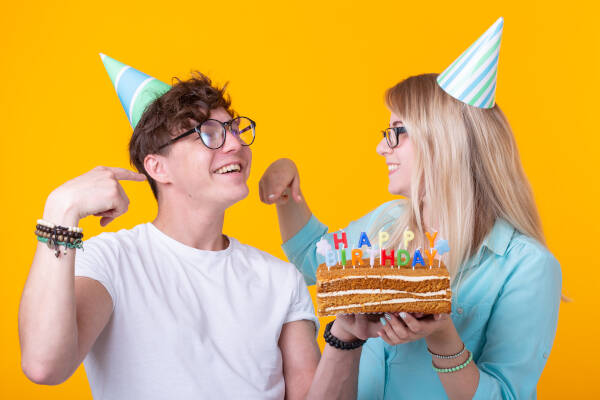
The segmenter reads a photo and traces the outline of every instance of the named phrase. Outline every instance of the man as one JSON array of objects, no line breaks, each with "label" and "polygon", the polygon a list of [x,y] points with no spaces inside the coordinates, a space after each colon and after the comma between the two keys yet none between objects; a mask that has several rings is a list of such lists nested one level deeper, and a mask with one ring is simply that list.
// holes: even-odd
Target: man
[{"label": "man", "polygon": [[169,86],[103,55],[102,58],[134,129],[130,144],[130,159],[141,174],[118,168],[99,167],[56,188],[47,199],[43,219],[55,225],[76,227],[80,219],[90,215],[100,216],[103,226],[126,211],[129,203],[119,180],[148,181],[158,202],[158,215],[154,221],[114,233],[103,233],[86,241],[84,253],[56,245],[39,243],[22,296],[19,319],[23,371],[32,381],[42,384],[57,384],[66,380],[83,360],[95,399],[301,398],[306,395],[320,357],[314,334],[318,323],[303,279],[293,266],[222,234],[225,209],[246,197],[255,125],[249,118],[235,117],[225,93],[201,74]]}]

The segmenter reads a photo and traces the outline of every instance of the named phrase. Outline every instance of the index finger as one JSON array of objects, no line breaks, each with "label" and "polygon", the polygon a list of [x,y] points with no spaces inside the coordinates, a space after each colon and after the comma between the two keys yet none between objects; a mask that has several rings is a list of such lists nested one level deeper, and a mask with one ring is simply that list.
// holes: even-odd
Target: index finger
[{"label": "index finger", "polygon": [[146,175],[132,171],[127,169],[116,167],[106,167],[114,173],[117,180],[140,181],[146,180]]},{"label": "index finger", "polygon": [[404,312],[400,312],[399,316],[404,322],[411,332],[415,333],[419,333],[419,332],[421,328],[422,321],[418,320],[409,313]]}]

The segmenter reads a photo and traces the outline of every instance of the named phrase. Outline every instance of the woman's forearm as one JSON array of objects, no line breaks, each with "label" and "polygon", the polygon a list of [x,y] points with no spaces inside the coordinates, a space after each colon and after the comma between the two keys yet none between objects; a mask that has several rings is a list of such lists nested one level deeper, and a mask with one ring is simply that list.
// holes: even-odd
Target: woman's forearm
[{"label": "woman's forearm", "polygon": [[303,196],[299,201],[291,198],[288,194],[288,201],[284,204],[278,204],[277,209],[281,238],[284,243],[297,234],[308,222],[312,214]]},{"label": "woman's forearm", "polygon": [[[479,371],[474,361],[471,361],[467,366],[455,372],[443,373],[438,373],[439,378],[449,399],[453,400],[472,399],[477,389],[479,381]],[[457,354],[462,349],[463,343],[453,323],[449,323],[447,329],[435,333],[425,338],[427,345],[431,352],[442,355],[446,355]],[[466,351],[459,357],[452,359],[443,359],[431,356],[436,368],[451,368],[462,364],[468,360],[470,352]]]}]

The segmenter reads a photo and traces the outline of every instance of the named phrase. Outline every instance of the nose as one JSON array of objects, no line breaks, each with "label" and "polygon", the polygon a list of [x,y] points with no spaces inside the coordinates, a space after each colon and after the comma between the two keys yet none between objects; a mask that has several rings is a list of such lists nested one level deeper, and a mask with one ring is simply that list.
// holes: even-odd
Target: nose
[{"label": "nose", "polygon": [[393,152],[393,149],[390,148],[388,144],[386,139],[383,137],[378,144],[376,148],[376,151],[379,155],[384,156],[389,154]]},{"label": "nose", "polygon": [[240,139],[236,135],[231,132],[231,127],[228,127],[226,134],[225,141],[225,142],[222,148],[223,152],[235,152],[239,151],[242,147],[242,145]]}]

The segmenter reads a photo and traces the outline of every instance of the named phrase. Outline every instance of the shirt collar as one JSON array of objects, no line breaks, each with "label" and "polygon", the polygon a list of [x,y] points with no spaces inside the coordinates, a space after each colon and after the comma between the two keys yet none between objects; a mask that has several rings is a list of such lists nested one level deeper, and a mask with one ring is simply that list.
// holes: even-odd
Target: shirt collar
[{"label": "shirt collar", "polygon": [[489,234],[485,238],[482,245],[486,247],[490,250],[496,254],[501,256],[504,255],[512,238],[515,228],[502,218],[498,218]]},{"label": "shirt collar", "polygon": [[497,255],[502,256],[506,253],[509,244],[512,238],[515,228],[502,218],[498,218],[495,222],[491,230],[485,238],[482,244],[478,250],[464,265],[464,270],[467,270],[477,265],[481,259],[482,253],[486,248]]}]

